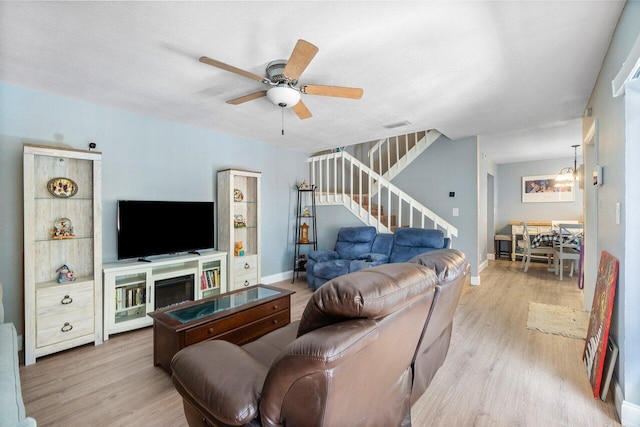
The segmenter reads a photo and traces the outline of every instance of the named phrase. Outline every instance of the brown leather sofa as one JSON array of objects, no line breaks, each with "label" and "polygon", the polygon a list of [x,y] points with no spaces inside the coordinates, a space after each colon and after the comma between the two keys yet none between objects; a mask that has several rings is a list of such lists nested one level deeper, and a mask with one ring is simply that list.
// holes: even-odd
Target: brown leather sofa
[{"label": "brown leather sofa", "polygon": [[172,361],[172,379],[183,400],[186,418],[190,426],[214,425],[219,426],[345,426],[364,425],[387,426],[411,425],[410,411],[412,403],[424,392],[446,356],[450,340],[453,314],[469,270],[465,255],[456,250],[444,249],[417,256],[408,263],[387,264],[338,277],[324,284],[311,297],[300,320],[241,347],[219,340],[204,341],[177,352]]}]

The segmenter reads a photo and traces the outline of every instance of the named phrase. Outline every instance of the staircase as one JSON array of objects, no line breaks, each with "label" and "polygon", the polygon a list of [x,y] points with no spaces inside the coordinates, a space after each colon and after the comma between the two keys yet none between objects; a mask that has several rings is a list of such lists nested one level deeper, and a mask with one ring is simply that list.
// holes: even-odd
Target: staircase
[{"label": "staircase", "polygon": [[[399,222],[402,226],[440,229],[450,238],[459,236],[457,228],[414,199],[371,168],[345,151],[318,155],[309,158],[310,170],[310,182],[316,185],[316,205],[342,205],[365,224],[375,226],[379,232],[393,232]],[[428,131],[424,137],[430,140]]]},{"label": "staircase", "polygon": [[371,169],[376,172],[389,181],[391,181],[436,140],[441,136],[441,133],[434,129],[434,130],[423,131],[382,139],[370,148],[368,152],[369,165]]}]

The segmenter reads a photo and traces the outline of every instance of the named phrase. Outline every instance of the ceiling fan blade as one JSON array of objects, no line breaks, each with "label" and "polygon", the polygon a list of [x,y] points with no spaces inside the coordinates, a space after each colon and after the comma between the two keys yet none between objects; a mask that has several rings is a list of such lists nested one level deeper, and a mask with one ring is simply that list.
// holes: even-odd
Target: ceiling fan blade
[{"label": "ceiling fan blade", "polygon": [[266,90],[265,90],[253,93],[240,97],[226,101],[226,103],[236,105],[262,97],[266,96],[267,92]]},{"label": "ceiling fan blade", "polygon": [[200,62],[234,73],[265,83],[268,79],[266,78],[238,68],[204,56],[199,59]]},{"label": "ceiling fan blade", "polygon": [[336,86],[312,85],[304,85],[300,89],[303,93],[313,95],[317,95],[355,99],[360,99],[363,95],[363,89],[359,88],[342,87]]},{"label": "ceiling fan blade", "polygon": [[318,51],[318,48],[314,45],[304,40],[299,39],[296,44],[292,53],[283,72],[286,77],[293,80],[297,80],[306,68]]},{"label": "ceiling fan blade", "polygon": [[293,110],[297,116],[301,119],[306,119],[312,117],[312,115],[304,103],[303,103],[301,99],[297,104],[292,107]]}]

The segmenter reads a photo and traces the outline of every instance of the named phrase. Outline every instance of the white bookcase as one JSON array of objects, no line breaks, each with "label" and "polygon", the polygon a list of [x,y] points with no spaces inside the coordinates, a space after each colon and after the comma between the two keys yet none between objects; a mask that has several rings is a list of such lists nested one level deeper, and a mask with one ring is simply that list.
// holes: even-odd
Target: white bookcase
[{"label": "white bookcase", "polygon": [[146,315],[156,309],[156,282],[189,276],[193,276],[193,299],[196,300],[227,292],[227,253],[218,251],[203,251],[200,255],[192,254],[156,258],[148,262],[135,261],[110,263],[103,266],[104,286],[104,339],[108,340],[110,334],[118,333],[152,325],[153,319]]},{"label": "white bookcase", "polygon": [[[25,366],[34,363],[36,358],[87,343],[101,344],[102,340],[102,277],[100,273],[102,254],[101,185],[101,152],[77,150],[29,144],[23,145],[24,224]],[[58,281],[58,269],[65,264],[74,272],[73,280]]]},{"label": "white bookcase", "polygon": [[[228,268],[228,276],[229,290],[234,290],[258,284],[261,276],[260,257],[260,237],[261,203],[260,199],[261,177],[260,172],[231,169],[219,170],[217,175],[218,201],[218,248],[228,251],[230,260]],[[242,246],[242,253],[236,253],[236,246],[240,242]]]}]

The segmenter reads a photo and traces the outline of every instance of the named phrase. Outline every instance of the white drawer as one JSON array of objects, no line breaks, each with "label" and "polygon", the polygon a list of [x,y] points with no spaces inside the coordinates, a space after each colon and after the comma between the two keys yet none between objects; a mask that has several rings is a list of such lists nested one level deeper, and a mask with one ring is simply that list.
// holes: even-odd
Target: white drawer
[{"label": "white drawer", "polygon": [[39,348],[87,335],[92,335],[94,332],[94,319],[93,314],[82,311],[78,311],[65,314],[43,318],[38,318],[36,328],[36,346]]},{"label": "white drawer", "polygon": [[245,287],[256,285],[258,284],[258,282],[257,277],[253,276],[251,277],[247,276],[243,276],[241,277],[236,277],[234,285],[234,289],[239,289]]},{"label": "white drawer", "polygon": [[234,262],[234,289],[238,289],[244,287],[258,284],[258,271],[257,264],[258,260],[257,255],[249,255],[251,256],[235,257]]},{"label": "white drawer", "polygon": [[548,233],[552,232],[552,228],[549,226],[539,226],[538,229],[538,233]]},{"label": "white drawer", "polygon": [[512,234],[522,234],[523,232],[523,226],[512,226]]},{"label": "white drawer", "polygon": [[88,313],[89,317],[93,317],[94,297],[94,293],[93,281],[78,284],[72,283],[39,288],[36,292],[36,311],[38,319],[46,317],[78,312]]},{"label": "white drawer", "polygon": [[249,255],[251,256],[234,257],[234,270],[236,273],[236,275],[243,274],[248,271],[251,270],[257,271],[257,255]]}]

